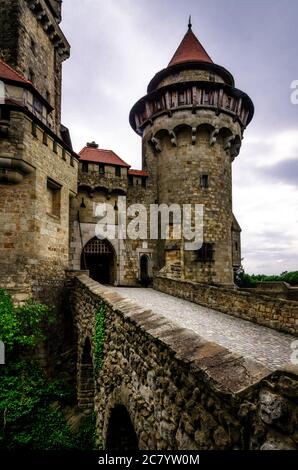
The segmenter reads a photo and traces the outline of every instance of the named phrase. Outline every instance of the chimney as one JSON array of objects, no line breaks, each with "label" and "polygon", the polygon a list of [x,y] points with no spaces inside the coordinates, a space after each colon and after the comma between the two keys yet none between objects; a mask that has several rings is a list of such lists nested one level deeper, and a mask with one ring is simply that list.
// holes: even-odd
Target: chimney
[{"label": "chimney", "polygon": [[89,142],[86,144],[88,148],[92,148],[96,149],[98,148],[98,144],[94,141],[90,142]]}]

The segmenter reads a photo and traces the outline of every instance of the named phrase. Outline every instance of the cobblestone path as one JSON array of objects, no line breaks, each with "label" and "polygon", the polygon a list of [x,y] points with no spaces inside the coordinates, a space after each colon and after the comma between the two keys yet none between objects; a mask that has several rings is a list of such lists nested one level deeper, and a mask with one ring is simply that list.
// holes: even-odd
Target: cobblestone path
[{"label": "cobblestone path", "polygon": [[178,325],[192,330],[205,339],[216,343],[223,346],[232,351],[261,363],[270,369],[275,369],[290,363],[291,349],[291,344],[296,338],[288,334],[283,333],[234,317],[228,315],[215,310],[150,289],[140,288],[113,287],[112,290],[116,290],[122,296],[127,297],[133,300],[141,306],[160,314],[176,323]]}]

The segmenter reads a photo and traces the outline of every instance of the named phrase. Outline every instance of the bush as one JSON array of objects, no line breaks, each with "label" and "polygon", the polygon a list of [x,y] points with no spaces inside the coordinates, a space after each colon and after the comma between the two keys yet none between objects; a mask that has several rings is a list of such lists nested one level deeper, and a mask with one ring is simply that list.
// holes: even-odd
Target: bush
[{"label": "bush", "polygon": [[0,338],[4,343],[8,352],[19,347],[31,347],[36,346],[39,341],[43,338],[42,326],[45,321],[49,324],[53,322],[54,320],[53,312],[46,306],[38,303],[32,300],[27,301],[23,306],[17,307],[14,306],[10,295],[4,290],[0,288]]},{"label": "bush", "polygon": [[0,289],[0,339],[4,342],[6,349],[6,364],[0,368],[0,449],[37,449],[41,450],[70,449],[92,449],[94,445],[94,419],[88,418],[78,433],[72,433],[65,419],[63,412],[63,405],[68,404],[72,392],[60,381],[47,378],[37,360],[33,358],[34,348],[44,336],[42,327],[54,321],[51,310],[44,305],[31,301],[20,307],[14,307],[11,297],[5,290]]},{"label": "bush", "polygon": [[252,275],[246,274],[242,270],[236,278],[236,284],[240,287],[255,287],[257,283],[262,282],[286,282],[292,285],[298,285],[298,271],[290,272],[285,272],[280,275],[265,275],[261,274],[257,275],[253,274]]}]

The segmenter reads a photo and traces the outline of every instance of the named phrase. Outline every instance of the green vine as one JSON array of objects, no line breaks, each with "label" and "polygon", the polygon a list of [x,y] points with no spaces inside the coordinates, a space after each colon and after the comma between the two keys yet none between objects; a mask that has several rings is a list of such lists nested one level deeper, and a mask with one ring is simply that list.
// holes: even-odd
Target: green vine
[{"label": "green vine", "polygon": [[7,291],[0,289],[0,339],[5,343],[5,365],[0,365],[0,451],[9,449],[48,450],[92,450],[95,445],[95,417],[91,416],[82,421],[79,429],[75,431],[71,429],[66,419],[64,408],[75,407],[75,390],[63,380],[48,378],[38,362],[34,357],[34,349],[45,336],[44,325],[53,324],[54,316],[48,307],[31,300],[19,307],[14,306],[11,297]]},{"label": "green vine", "polygon": [[96,313],[95,318],[95,332],[93,340],[94,342],[94,355],[95,367],[97,370],[101,369],[103,361],[104,351],[105,326],[105,306],[104,302],[101,302]]}]

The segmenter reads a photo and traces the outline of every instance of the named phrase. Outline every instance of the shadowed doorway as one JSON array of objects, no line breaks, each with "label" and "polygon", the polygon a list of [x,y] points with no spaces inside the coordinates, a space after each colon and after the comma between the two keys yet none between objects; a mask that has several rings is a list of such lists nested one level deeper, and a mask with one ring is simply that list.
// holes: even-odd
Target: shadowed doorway
[{"label": "shadowed doorway", "polygon": [[85,246],[82,253],[81,258],[81,269],[85,269],[89,270],[90,276],[94,280],[103,284],[114,284],[115,278],[115,253],[114,249],[109,241],[105,240],[101,240],[95,237],[88,242]]},{"label": "shadowed doorway", "polygon": [[149,270],[149,260],[147,255],[142,255],[140,259],[140,275],[141,283],[144,287],[148,287],[149,283],[150,283]]}]

